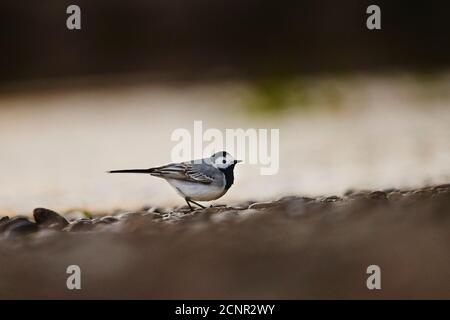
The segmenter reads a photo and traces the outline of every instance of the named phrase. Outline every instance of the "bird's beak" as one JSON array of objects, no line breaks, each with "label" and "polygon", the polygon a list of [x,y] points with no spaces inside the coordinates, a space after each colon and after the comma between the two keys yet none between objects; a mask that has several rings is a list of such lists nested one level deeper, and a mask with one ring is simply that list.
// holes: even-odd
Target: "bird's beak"
[{"label": "bird's beak", "polygon": [[235,164],[240,163],[243,161],[241,160],[235,160],[234,162]]}]

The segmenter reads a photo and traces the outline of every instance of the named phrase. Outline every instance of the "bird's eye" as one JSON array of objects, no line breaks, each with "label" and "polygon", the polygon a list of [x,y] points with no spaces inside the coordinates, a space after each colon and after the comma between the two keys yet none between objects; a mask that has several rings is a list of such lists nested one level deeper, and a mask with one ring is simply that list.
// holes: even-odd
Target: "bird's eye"
[{"label": "bird's eye", "polygon": [[219,165],[226,164],[227,162],[226,158],[222,157],[220,157],[216,159],[215,162],[218,166]]}]

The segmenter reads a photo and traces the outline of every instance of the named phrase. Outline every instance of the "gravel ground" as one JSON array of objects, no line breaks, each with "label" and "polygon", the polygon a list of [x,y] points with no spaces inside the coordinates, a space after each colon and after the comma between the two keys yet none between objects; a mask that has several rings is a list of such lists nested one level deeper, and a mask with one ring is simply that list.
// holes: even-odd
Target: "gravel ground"
[{"label": "gravel ground", "polygon": [[[169,210],[147,207],[137,212],[116,212],[110,215],[86,218],[79,213],[59,214],[48,209],[38,208],[33,211],[34,220],[24,216],[0,219],[0,298],[65,298],[138,298],[194,299],[199,298],[273,299],[334,298],[450,298],[450,184],[411,190],[396,190],[347,192],[344,197],[309,198],[293,196],[262,203],[249,202],[232,207],[219,206],[189,212],[186,207]],[[381,267],[381,290],[368,290],[366,286],[366,267],[374,264]],[[67,267],[74,264],[81,267],[81,290],[67,290]]]}]

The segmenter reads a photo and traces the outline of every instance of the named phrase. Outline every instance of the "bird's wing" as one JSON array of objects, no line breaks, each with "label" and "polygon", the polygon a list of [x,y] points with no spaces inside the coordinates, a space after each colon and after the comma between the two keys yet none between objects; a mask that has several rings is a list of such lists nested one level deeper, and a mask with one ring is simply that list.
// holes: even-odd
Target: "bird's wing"
[{"label": "bird's wing", "polygon": [[174,164],[170,164],[165,166],[151,169],[151,175],[159,177],[166,178],[182,180],[200,183],[209,184],[213,182],[214,178],[205,173],[200,172],[199,167],[194,165],[190,163],[178,163]]}]

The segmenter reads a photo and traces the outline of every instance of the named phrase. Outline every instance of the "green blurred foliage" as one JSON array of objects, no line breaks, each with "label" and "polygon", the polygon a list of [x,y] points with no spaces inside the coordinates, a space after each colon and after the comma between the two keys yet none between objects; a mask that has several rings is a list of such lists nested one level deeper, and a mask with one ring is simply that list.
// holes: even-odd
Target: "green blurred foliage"
[{"label": "green blurred foliage", "polygon": [[244,97],[242,102],[243,106],[253,114],[270,115],[280,114],[287,109],[295,109],[305,111],[312,111],[321,108],[331,111],[336,111],[341,108],[344,97],[344,92],[340,85],[342,80],[335,78],[312,79],[303,77],[278,77],[274,76],[257,79],[251,82],[249,92]]}]

